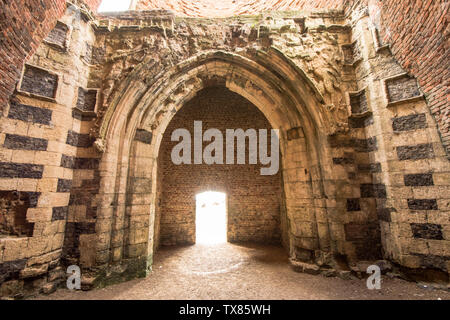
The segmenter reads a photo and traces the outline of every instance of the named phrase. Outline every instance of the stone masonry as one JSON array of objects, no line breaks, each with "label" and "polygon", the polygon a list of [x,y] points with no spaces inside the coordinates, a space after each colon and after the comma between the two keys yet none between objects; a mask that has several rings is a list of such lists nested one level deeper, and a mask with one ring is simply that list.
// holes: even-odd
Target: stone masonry
[{"label": "stone masonry", "polygon": [[[53,291],[65,281],[67,265],[80,265],[85,290],[148,275],[156,251],[162,245],[191,244],[195,241],[195,193],[208,190],[227,192],[229,241],[282,243],[296,269],[342,275],[364,262],[388,260],[403,274],[448,280],[450,269],[450,164],[448,158],[448,102],[446,98],[448,61],[442,59],[445,33],[444,18],[449,6],[445,1],[422,1],[426,15],[418,11],[411,0],[401,7],[394,1],[229,1],[223,1],[222,15],[208,11],[208,0],[184,6],[182,1],[132,1],[132,11],[107,15],[95,13],[100,1],[41,1],[42,7],[31,1],[2,1],[1,5],[0,34],[12,34],[0,41],[0,296],[17,298]],[[280,172],[275,176],[261,177],[258,166],[175,166],[170,160],[172,130],[181,127],[191,130],[194,120],[204,121],[206,127],[279,129],[280,135]],[[21,32],[20,10],[30,21]],[[415,16],[424,23],[416,23],[407,16]]]}]

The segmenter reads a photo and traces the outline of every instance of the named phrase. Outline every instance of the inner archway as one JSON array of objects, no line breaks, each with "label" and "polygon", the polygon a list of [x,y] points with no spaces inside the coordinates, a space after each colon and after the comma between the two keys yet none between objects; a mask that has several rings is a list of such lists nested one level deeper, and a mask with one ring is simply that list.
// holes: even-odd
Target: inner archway
[{"label": "inner archway", "polygon": [[[165,72],[162,77],[150,77],[145,62],[136,68],[120,95],[117,95],[98,128],[99,137],[95,143],[99,150],[104,150],[101,166],[102,183],[99,193],[108,202],[99,209],[105,223],[114,226],[114,230],[102,230],[102,244],[97,246],[99,261],[107,261],[112,249],[115,253],[113,261],[121,261],[142,276],[150,270],[156,250],[160,245],[195,244],[195,194],[212,189],[229,194],[229,215],[228,238],[230,242],[280,242],[278,236],[275,241],[260,235],[281,235],[282,245],[289,250],[290,257],[311,262],[317,251],[324,252],[332,249],[332,239],[326,215],[328,210],[324,204],[323,165],[331,160],[326,149],[326,134],[333,126],[332,120],[323,108],[323,98],[303,71],[295,66],[286,56],[275,50],[255,54],[251,50],[240,55],[222,51],[211,51],[194,56]],[[165,147],[171,149],[174,145],[167,137],[177,125],[170,130],[169,126],[199,95],[199,91],[214,90],[223,90],[244,100],[264,120],[267,127],[278,131],[280,139],[280,195],[274,197],[280,213],[278,233],[267,227],[273,219],[268,220],[256,225],[232,217],[233,212],[237,212],[253,197],[246,197],[247,187],[237,198],[244,199],[236,207],[232,198],[233,185],[225,183],[231,179],[236,182],[252,170],[235,177],[230,174],[220,179],[206,171],[198,175],[202,183],[195,183],[192,188],[168,196],[162,196],[166,189],[162,186],[165,175],[164,163],[172,163],[164,160]],[[258,171],[250,181],[261,186],[256,192],[260,197],[256,204],[262,207],[262,212],[271,206],[264,204],[274,193],[267,193],[266,182]],[[179,200],[186,213],[180,221],[173,217],[174,223],[167,223],[163,214],[167,199],[173,207]],[[242,107],[232,123],[238,124],[243,118]],[[181,171],[192,172],[192,166],[186,165]],[[216,94],[227,102],[231,101],[220,93]],[[175,186],[186,186],[186,179],[182,181]],[[190,131],[195,120],[202,118],[191,118]],[[245,228],[233,229],[233,225],[240,225]],[[111,209],[111,200],[118,205]],[[123,237],[116,230],[124,230]],[[253,129],[255,117],[251,117]],[[177,177],[174,170],[170,176]],[[139,78],[147,81],[135,81]],[[240,166],[228,166],[235,169]],[[254,171],[261,169],[255,166]]]},{"label": "inner archway", "polygon": [[[251,165],[249,155],[249,137],[246,138],[245,149],[245,164],[226,164],[225,158],[223,164],[195,164],[193,153],[190,164],[175,164],[172,160],[172,151],[179,142],[171,140],[173,132],[178,129],[187,129],[194,138],[194,122],[201,122],[203,132],[214,128],[223,133],[223,138],[227,129],[247,131],[249,129],[270,131],[272,127],[260,110],[246,99],[224,87],[214,86],[203,89],[177,112],[169,124],[162,139],[158,160],[158,188],[159,205],[156,209],[155,232],[156,243],[165,246],[196,244],[196,194],[212,190],[227,194],[227,222],[226,239],[232,243],[247,242],[269,244],[280,244],[282,235],[281,219],[282,191],[281,168],[273,175],[261,175],[261,168],[268,166],[259,163]],[[234,156],[236,161],[238,144],[236,142]],[[227,152],[225,141],[223,147],[224,158]],[[203,149],[211,143],[203,141]],[[266,142],[270,148],[270,133]]]}]

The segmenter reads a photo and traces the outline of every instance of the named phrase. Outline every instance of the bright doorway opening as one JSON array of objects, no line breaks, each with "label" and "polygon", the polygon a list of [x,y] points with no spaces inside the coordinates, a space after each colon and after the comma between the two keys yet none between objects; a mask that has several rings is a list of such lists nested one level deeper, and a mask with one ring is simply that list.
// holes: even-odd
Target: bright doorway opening
[{"label": "bright doorway opening", "polygon": [[227,223],[226,200],[226,194],[218,192],[204,192],[196,196],[196,244],[218,244],[227,242]]}]

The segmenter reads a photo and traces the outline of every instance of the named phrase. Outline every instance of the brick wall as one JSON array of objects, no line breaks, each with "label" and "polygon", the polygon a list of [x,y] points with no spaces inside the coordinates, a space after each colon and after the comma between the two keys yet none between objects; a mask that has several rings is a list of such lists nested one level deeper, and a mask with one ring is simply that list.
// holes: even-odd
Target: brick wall
[{"label": "brick wall", "polygon": [[[71,200],[82,193],[77,191],[82,187],[85,192],[95,193],[86,180],[95,180],[95,175],[87,172],[89,168],[86,164],[96,161],[85,158],[93,158],[97,155],[89,146],[87,122],[72,115],[76,105],[78,89],[87,87],[87,76],[90,68],[81,59],[81,55],[73,53],[88,43],[92,46],[94,39],[94,33],[88,21],[77,19],[77,12],[73,8],[58,18],[60,25],[67,27],[55,30],[60,36],[49,40],[65,39],[68,41],[43,41],[26,62],[26,66],[19,90],[10,97],[6,97],[9,105],[0,120],[0,223],[0,296],[11,296],[54,291],[64,276],[60,264],[64,239],[74,239],[84,244],[89,237],[93,224],[89,224],[91,216],[88,212],[85,219],[80,218],[80,211],[90,205],[88,201],[83,202],[84,207],[78,206],[76,213],[77,223],[73,223],[74,212]],[[81,258],[87,260],[85,250],[80,249]],[[76,76],[70,70],[78,70]],[[82,176],[79,169],[85,169]],[[16,11],[16,20],[20,17]],[[72,30],[65,33],[61,30]]]},{"label": "brick wall", "polygon": [[[44,41],[27,62],[29,69],[21,86],[22,91],[9,98],[26,57],[45,34],[27,33],[27,29],[40,30],[47,21],[46,15],[59,10],[57,6],[37,10],[31,19],[30,14],[36,7],[19,7],[16,2],[2,1],[0,54],[2,108],[9,102],[9,109],[0,120],[0,198],[7,200],[0,204],[0,282],[15,283],[20,271],[26,279],[26,285],[47,293],[55,289],[55,273],[61,280],[65,272],[58,266],[61,255],[68,264],[80,264],[86,268],[109,261],[109,238],[114,263],[125,257],[143,257],[147,246],[148,216],[150,201],[139,208],[136,204],[149,197],[149,185],[136,183],[142,172],[137,172],[126,195],[137,212],[148,204],[144,214],[132,216],[147,220],[137,228],[127,230],[128,222],[120,217],[124,196],[117,202],[99,196],[99,187],[111,181],[100,175],[100,155],[93,146],[91,132],[96,101],[94,88],[119,78],[99,56],[123,49],[115,46],[141,43],[138,37],[160,39],[159,30],[132,32],[117,42],[115,31],[107,36],[96,34],[86,20],[71,31],[65,51]],[[387,50],[380,50],[371,58],[367,52],[374,52],[372,35],[369,30],[369,19],[360,19],[352,30],[352,42],[345,33],[338,36],[339,44],[357,43],[350,52],[348,63],[354,63],[355,58],[370,61],[371,70],[366,70],[368,63],[352,64],[358,83],[341,89],[349,92],[353,115],[349,121],[352,130],[346,135],[329,141],[333,156],[332,172],[325,171],[324,177],[317,177],[317,167],[308,165],[306,138],[312,133],[299,128],[288,129],[287,159],[284,174],[287,211],[294,230],[295,257],[310,261],[316,246],[317,233],[324,240],[330,228],[340,251],[353,258],[371,259],[379,253],[379,222],[386,257],[409,268],[433,267],[448,271],[450,267],[448,209],[449,165],[427,107],[436,105],[428,94],[429,106],[421,99],[407,100],[418,94],[413,80],[396,75],[403,72]],[[228,194],[229,240],[279,241],[280,177],[260,177],[258,167],[231,167],[232,172],[215,167],[171,167],[167,162],[162,166],[161,227],[162,242],[192,241],[194,230],[195,195],[213,185]],[[224,128],[270,127],[264,117],[249,103],[233,94],[209,90],[177,113],[173,127],[192,127],[193,120],[202,120],[213,127]],[[406,18],[397,19],[395,23],[379,17],[390,13],[386,3],[370,7],[372,18],[380,28],[383,41],[392,41],[395,57],[406,66],[410,56],[427,49],[418,45],[416,49],[409,51],[421,36],[422,23],[415,23],[420,30],[393,32]],[[431,66],[429,73],[445,69],[445,61],[429,61],[421,56],[411,62],[411,73],[421,82],[422,66]],[[177,54],[177,48],[188,47],[184,37],[176,38],[170,48],[154,46],[148,55]],[[326,203],[313,198],[308,187],[323,178],[328,199]],[[97,236],[96,230],[107,230],[114,209],[119,227],[111,237],[106,231]],[[130,67],[137,63],[131,55],[124,55],[112,68]],[[149,131],[138,130],[135,140],[150,145],[153,137]],[[436,31],[437,45],[428,53],[441,57],[440,42],[442,31]],[[60,21],[71,27],[74,12],[70,11]],[[439,12],[422,19],[439,25]],[[316,228],[312,215],[316,212],[331,221],[320,220]],[[223,32],[206,35],[222,41]],[[170,154],[166,141],[160,159]],[[420,16],[411,6],[411,22]],[[222,42],[212,42],[204,48],[218,48]],[[25,29],[18,28],[22,16],[26,17]],[[104,67],[109,78],[97,77]],[[448,121],[445,117],[440,120],[441,130]],[[384,101],[385,94],[392,103],[387,107]],[[11,294],[0,287],[0,296]],[[201,42],[206,36],[191,35]],[[442,84],[436,83],[437,97]],[[148,128],[160,125],[156,120]],[[230,30],[223,25],[216,30]],[[302,66],[302,59],[294,60]],[[105,85],[103,93],[111,89]],[[100,65],[97,70],[91,63]],[[213,28],[207,24],[204,30]]]},{"label": "brick wall", "polygon": [[442,139],[448,155],[450,150],[450,105],[448,95],[450,72],[450,60],[448,56],[448,43],[449,29],[448,24],[450,3],[445,0],[406,0],[402,1],[390,0],[373,0],[355,1],[346,1],[346,5],[349,9],[351,3],[362,2],[368,3],[371,19],[380,30],[380,39],[383,44],[390,44],[393,55],[403,68],[416,78],[426,96],[429,107],[438,124]]},{"label": "brick wall", "polygon": [[325,9],[336,9],[341,8],[343,0],[265,0],[266,1],[258,0],[240,0],[236,1],[234,0],[216,1],[212,0],[192,1],[172,0],[137,0],[136,10],[147,10],[164,9],[174,11],[177,15],[188,16],[206,17],[215,16],[230,16],[244,14],[258,14],[263,11],[278,10],[302,10]]},{"label": "brick wall", "polygon": [[[174,130],[180,128],[189,129],[193,138],[193,127],[194,121],[203,121],[203,131],[212,128],[217,128],[225,135],[225,129],[270,129],[270,125],[261,112],[253,105],[238,95],[223,88],[210,88],[203,91],[179,111],[169,125],[164,136],[160,153],[162,181],[161,216],[161,245],[195,243],[195,194],[207,191],[217,191],[227,193],[228,207],[228,241],[280,242],[281,167],[279,174],[272,176],[260,176],[260,165],[248,165],[248,157],[245,165],[174,165],[171,159],[172,148],[179,143],[170,141],[171,135]],[[203,143],[205,147],[210,143]]]},{"label": "brick wall", "polygon": [[84,2],[92,11],[96,12],[98,8],[103,0],[84,0]]},{"label": "brick wall", "polygon": [[[0,107],[0,114],[4,110],[10,96],[13,92],[16,84],[19,79],[24,62],[33,54],[41,42],[50,32],[56,24],[57,20],[64,13],[66,0],[6,0],[0,2]],[[87,0],[86,3],[93,11],[96,11],[102,0]]]}]

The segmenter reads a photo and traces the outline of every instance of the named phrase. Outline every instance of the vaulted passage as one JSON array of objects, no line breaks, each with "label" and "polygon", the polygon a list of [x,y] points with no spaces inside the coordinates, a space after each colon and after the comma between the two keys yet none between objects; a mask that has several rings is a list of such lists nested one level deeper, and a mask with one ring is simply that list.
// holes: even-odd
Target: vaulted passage
[{"label": "vaulted passage", "polygon": [[[89,290],[147,276],[154,298],[167,288],[175,299],[177,286],[170,287],[163,279],[178,279],[187,289],[196,286],[208,293],[208,277],[193,279],[182,268],[199,275],[215,274],[213,285],[227,284],[225,298],[238,297],[297,298],[315,294],[300,284],[306,277],[293,275],[294,271],[341,278],[328,285],[346,295],[345,285],[333,285],[358,276],[364,289],[367,267],[377,265],[386,274],[419,281],[450,282],[450,142],[446,79],[449,59],[445,54],[448,0],[427,1],[424,10],[413,10],[412,1],[378,0],[130,0],[130,11],[100,14],[95,11],[102,0],[0,0],[0,225],[0,297],[20,297],[53,292],[66,284],[66,268],[75,265],[80,267],[83,289]],[[248,296],[241,286],[255,289],[255,295]],[[271,297],[263,294],[271,291],[274,283],[280,284]],[[327,297],[326,290],[316,297]]]},{"label": "vaulted passage", "polygon": [[[270,133],[271,127],[264,115],[249,101],[223,87],[208,87],[200,92],[176,113],[163,135],[159,156],[159,166],[160,191],[155,226],[160,220],[159,241],[160,245],[175,245],[194,244],[196,240],[196,194],[209,191],[219,191],[227,194],[226,204],[227,214],[227,241],[235,242],[280,243],[281,237],[280,217],[281,213],[282,197],[281,167],[275,175],[261,175],[261,168],[267,166],[260,164],[251,164],[249,156],[250,138],[245,139],[245,164],[238,164],[238,140],[234,139],[234,165],[226,165],[227,153],[226,130],[232,130],[265,129]],[[210,129],[217,129],[223,134],[223,164],[195,164],[194,153],[194,142],[192,144],[191,164],[176,165],[172,159],[172,151],[179,142],[171,140],[173,132],[178,129],[186,129],[191,133],[192,141],[194,141],[194,120],[202,123],[202,134]],[[211,142],[203,141],[204,152]],[[268,145],[270,145],[270,139],[267,135]],[[157,231],[154,239],[158,239]]]}]

